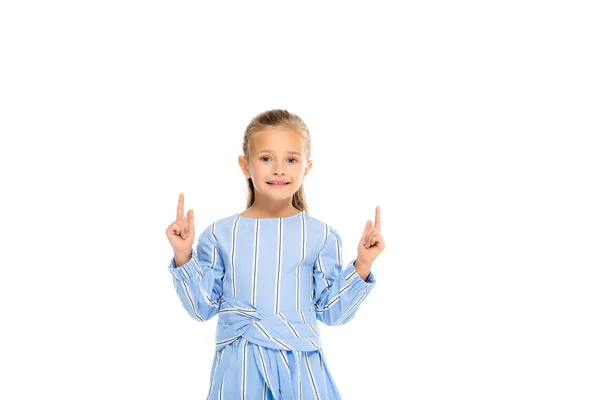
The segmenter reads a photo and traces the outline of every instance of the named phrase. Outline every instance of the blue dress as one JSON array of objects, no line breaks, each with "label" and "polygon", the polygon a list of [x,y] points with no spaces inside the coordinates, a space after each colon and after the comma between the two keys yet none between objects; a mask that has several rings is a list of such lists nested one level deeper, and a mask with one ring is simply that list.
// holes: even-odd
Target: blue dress
[{"label": "blue dress", "polygon": [[188,315],[199,321],[205,321],[218,314],[216,333],[216,347],[210,379],[208,400],[259,399],[293,400],[306,399],[334,400],[341,397],[326,363],[320,339],[318,321],[331,326],[349,322],[376,283],[372,271],[364,281],[355,270],[354,259],[342,270],[342,240],[334,228],[302,211],[291,216],[279,218],[248,218],[237,214],[217,220],[206,227],[199,236],[190,261],[176,269],[173,257],[169,266],[177,294]]}]

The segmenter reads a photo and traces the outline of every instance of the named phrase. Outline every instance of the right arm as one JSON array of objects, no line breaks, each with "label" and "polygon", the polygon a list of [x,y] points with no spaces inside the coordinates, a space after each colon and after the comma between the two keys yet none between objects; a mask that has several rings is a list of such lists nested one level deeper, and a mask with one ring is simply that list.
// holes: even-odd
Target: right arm
[{"label": "right arm", "polygon": [[214,223],[206,228],[199,236],[196,248],[193,250],[193,244],[195,231],[193,210],[188,210],[187,219],[184,215],[184,194],[180,193],[177,209],[176,220],[170,224],[166,231],[167,236],[174,251],[174,256],[169,264],[169,268],[177,294],[183,306],[191,317],[202,322],[209,319],[218,313],[220,296],[221,298],[224,272],[224,264],[218,249],[213,231]]},{"label": "right arm", "polygon": [[[211,230],[212,224],[199,235],[197,246],[190,251],[187,257],[182,253],[176,254],[171,260],[169,268],[177,294],[184,308],[192,318],[201,321],[206,321],[218,313],[219,307],[219,302],[222,292],[224,269],[224,264]],[[184,260],[191,256],[187,262]]]}]

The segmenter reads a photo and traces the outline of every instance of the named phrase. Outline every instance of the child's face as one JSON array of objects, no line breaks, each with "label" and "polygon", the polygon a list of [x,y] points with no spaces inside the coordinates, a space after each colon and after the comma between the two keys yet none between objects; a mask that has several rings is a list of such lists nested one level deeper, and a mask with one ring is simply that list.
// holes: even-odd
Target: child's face
[{"label": "child's face", "polygon": [[[264,130],[256,132],[251,136],[249,146],[249,159],[245,160],[241,155],[239,161],[246,178],[252,178],[256,195],[263,195],[275,200],[281,200],[292,196],[301,186],[305,177],[312,165],[312,161],[307,161],[303,138],[296,130],[286,127],[269,127]],[[281,187],[269,184],[273,180],[289,182]]]}]

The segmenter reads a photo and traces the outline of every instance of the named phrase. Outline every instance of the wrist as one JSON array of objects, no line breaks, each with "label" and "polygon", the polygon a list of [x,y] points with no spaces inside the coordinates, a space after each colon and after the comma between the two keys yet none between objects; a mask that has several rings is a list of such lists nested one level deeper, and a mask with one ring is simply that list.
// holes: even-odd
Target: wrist
[{"label": "wrist", "polygon": [[371,264],[359,259],[355,259],[354,266],[357,272],[362,279],[365,280],[369,274],[372,266]]},{"label": "wrist", "polygon": [[175,252],[174,254],[175,266],[178,267],[190,261],[192,257],[192,249],[190,248],[191,249],[185,251],[179,252]]},{"label": "wrist", "polygon": [[356,268],[365,269],[371,269],[372,264],[363,260],[359,258],[357,258],[354,263],[356,267]]}]

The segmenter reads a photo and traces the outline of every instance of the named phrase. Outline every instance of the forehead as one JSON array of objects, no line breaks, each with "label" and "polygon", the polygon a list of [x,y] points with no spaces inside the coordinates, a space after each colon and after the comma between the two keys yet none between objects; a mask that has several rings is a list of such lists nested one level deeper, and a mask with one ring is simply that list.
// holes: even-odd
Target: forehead
[{"label": "forehead", "polygon": [[292,152],[303,153],[303,139],[300,133],[291,128],[285,127],[268,127],[253,134],[251,138],[251,151],[255,153],[263,151],[280,152]]}]

